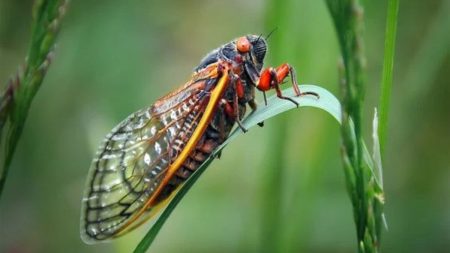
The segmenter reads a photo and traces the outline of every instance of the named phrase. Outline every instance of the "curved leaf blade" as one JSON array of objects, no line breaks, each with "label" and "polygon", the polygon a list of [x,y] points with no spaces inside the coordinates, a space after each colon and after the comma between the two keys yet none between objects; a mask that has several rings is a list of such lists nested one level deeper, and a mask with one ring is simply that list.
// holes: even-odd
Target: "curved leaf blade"
[{"label": "curved leaf blade", "polygon": [[[180,201],[210,164],[221,150],[232,140],[243,133],[239,128],[236,128],[222,145],[218,147],[216,151],[196,170],[175,195],[166,208],[162,212],[153,225],[138,245],[134,251],[136,253],[145,253],[156,237],[165,222]],[[341,107],[337,98],[331,93],[325,89],[315,85],[306,84],[298,86],[302,92],[316,92],[320,97],[319,99],[314,96],[308,95],[295,97],[293,88],[283,89],[283,95],[288,96],[292,98],[299,103],[299,107],[313,107],[321,109],[327,112],[340,123],[341,121]],[[248,129],[256,125],[260,122],[264,121],[286,111],[296,108],[296,105],[287,100],[279,99],[274,95],[267,99],[268,106],[260,105],[258,109],[247,117],[242,124]]]}]

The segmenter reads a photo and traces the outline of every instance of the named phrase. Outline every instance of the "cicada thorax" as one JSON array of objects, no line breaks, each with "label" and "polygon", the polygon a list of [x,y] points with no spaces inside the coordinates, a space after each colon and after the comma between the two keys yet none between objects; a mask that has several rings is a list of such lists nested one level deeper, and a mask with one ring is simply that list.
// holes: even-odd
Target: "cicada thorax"
[{"label": "cicada thorax", "polygon": [[[171,162],[176,160],[197,126],[209,99],[203,99],[199,97],[195,99],[186,99],[186,95],[181,95],[186,89],[195,90],[195,95],[208,97],[214,91],[223,71],[229,71],[229,78],[226,80],[227,84],[221,98],[205,131],[194,148],[190,152],[189,156],[171,179],[164,187],[158,196],[156,202],[166,199],[177,187],[190,177],[195,170],[206,160],[217,147],[225,141],[238,119],[242,119],[245,115],[247,104],[254,101],[255,87],[244,67],[233,41],[215,50],[206,56],[195,70],[191,81],[177,90],[159,99],[154,105],[153,114],[158,115],[164,125],[175,124],[168,127],[169,132],[177,133],[168,148]],[[242,91],[239,97],[237,93],[237,86],[238,82]],[[178,105],[180,100],[187,100],[174,108],[174,104]],[[195,101],[202,101],[202,104],[195,104]],[[177,115],[182,115],[183,119],[179,119]],[[233,112],[230,113],[230,106]]]},{"label": "cicada thorax", "polygon": [[[191,151],[188,157],[180,167],[173,178],[164,187],[162,191],[157,198],[157,202],[161,202],[171,195],[174,190],[188,179],[199,167],[206,159],[210,157],[214,150],[225,141],[236,123],[236,116],[228,115],[225,110],[226,104],[232,103],[237,95],[234,83],[238,79],[230,79],[226,89],[221,100],[223,103],[219,104],[216,109],[212,118],[203,134],[195,147]],[[169,151],[172,162],[176,160],[179,154],[187,142],[188,138],[190,138],[200,119],[203,115],[202,111],[206,105],[202,104],[194,105],[193,100],[190,100],[182,107],[185,112],[182,126],[174,140],[172,140],[173,145],[169,146]],[[209,94],[213,89],[218,77],[206,79],[205,84],[198,87],[204,90],[198,93],[204,95]],[[238,103],[238,117],[242,118],[245,114],[248,101],[243,97]],[[176,115],[182,114],[174,109],[164,113],[171,116],[162,116],[162,118],[169,118],[176,121]],[[169,132],[174,132],[173,128],[179,127],[176,123],[174,126],[169,127]],[[169,124],[167,120],[162,124]],[[250,90],[248,94],[253,94]],[[198,75],[202,76],[203,72]]]}]

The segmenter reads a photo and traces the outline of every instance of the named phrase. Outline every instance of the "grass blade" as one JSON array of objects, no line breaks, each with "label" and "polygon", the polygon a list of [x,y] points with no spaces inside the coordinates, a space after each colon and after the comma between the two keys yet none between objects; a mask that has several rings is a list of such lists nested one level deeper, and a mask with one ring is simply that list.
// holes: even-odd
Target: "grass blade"
[{"label": "grass blade", "polygon": [[[227,139],[196,171],[184,184],[176,194],[168,205],[163,211],[151,228],[138,245],[134,251],[136,253],[141,253],[146,252],[156,237],[163,225],[174,209],[180,201],[216,156],[227,144],[238,136],[243,133],[238,127],[230,135]],[[320,87],[313,85],[300,85],[300,89],[304,92],[308,91],[315,92],[320,95],[320,99],[310,96],[295,97],[292,87],[283,91],[284,95],[291,97],[297,101],[300,107],[315,107],[326,111],[340,123],[341,117],[341,107],[339,102],[336,97],[326,90]],[[268,98],[268,106],[261,106],[253,113],[246,118],[243,123],[246,128],[249,129],[259,123],[296,107],[292,102],[280,99],[275,96]]]},{"label": "grass blade", "polygon": [[379,123],[378,134],[380,142],[381,153],[383,153],[385,145],[387,134],[388,115],[389,109],[392,85],[393,75],[393,68],[395,52],[395,47],[397,24],[397,19],[399,7],[399,0],[388,0],[388,10],[386,26],[385,39],[385,43],[384,60],[382,78],[380,100],[380,110]]}]

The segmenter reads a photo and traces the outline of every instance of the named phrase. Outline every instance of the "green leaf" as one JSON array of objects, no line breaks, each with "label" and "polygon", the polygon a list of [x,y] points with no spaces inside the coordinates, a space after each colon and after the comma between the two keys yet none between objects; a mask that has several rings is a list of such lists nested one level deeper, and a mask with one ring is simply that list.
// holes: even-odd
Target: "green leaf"
[{"label": "green leaf", "polygon": [[[134,250],[135,253],[139,253],[146,252],[159,232],[161,228],[176,206],[213,160],[220,151],[232,140],[243,133],[239,128],[236,128],[227,139],[196,171],[183,185],[157,219],[149,231]],[[295,97],[293,89],[291,88],[283,90],[283,94],[292,98],[299,103],[299,107],[306,107],[306,106],[319,108],[324,110],[336,119],[340,124],[341,118],[341,107],[339,102],[336,97],[325,89],[314,85],[299,85],[301,92],[316,92],[320,97],[318,100],[315,96],[309,95]],[[279,99],[275,95],[267,99],[268,103],[267,106],[261,105],[259,107],[256,111],[251,114],[244,120],[243,125],[248,129],[256,125],[260,122],[264,121],[288,110],[296,108],[295,104],[287,100]]]},{"label": "green leaf", "polygon": [[388,0],[388,9],[386,29],[385,36],[385,44],[384,59],[382,79],[380,101],[380,114],[378,134],[380,141],[381,153],[383,153],[387,135],[388,114],[389,110],[393,76],[393,68],[395,52],[395,47],[397,24],[397,19],[399,7],[399,0]]}]

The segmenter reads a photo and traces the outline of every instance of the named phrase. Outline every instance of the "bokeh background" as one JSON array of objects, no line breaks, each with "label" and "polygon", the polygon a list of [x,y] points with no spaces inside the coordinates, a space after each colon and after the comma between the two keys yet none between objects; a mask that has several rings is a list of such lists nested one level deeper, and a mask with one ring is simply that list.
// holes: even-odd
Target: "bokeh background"
[{"label": "bokeh background", "polygon": [[[234,38],[248,33],[265,34],[277,28],[269,40],[269,57],[266,63],[274,66],[286,61],[296,67],[300,82],[321,85],[339,96],[337,66],[339,51],[334,29],[324,1],[301,0],[269,1],[183,1],[135,1],[107,0],[97,1],[78,0],[71,2],[62,26],[53,63],[46,78],[33,103],[0,204],[0,252],[131,252],[147,230],[146,226],[112,243],[86,246],[79,238],[80,202],[87,172],[97,146],[110,129],[132,112],[152,104],[154,100],[177,87],[188,79],[194,67],[207,52]],[[175,210],[151,247],[153,252],[355,252],[355,231],[350,200],[347,195],[340,157],[340,134],[338,124],[327,114],[319,110],[301,108],[267,121],[264,128],[255,128],[232,143],[224,150],[222,158],[212,164]],[[383,252],[448,252],[450,245],[450,71],[450,0],[409,0],[400,2],[393,90],[384,171],[386,198],[386,215],[390,229],[383,234]],[[0,5],[0,79],[3,87],[24,61],[29,39],[32,0],[1,0]],[[366,139],[370,146],[371,119],[378,100],[382,66],[387,1],[367,1],[362,1],[365,11],[365,49],[367,56],[367,83],[364,115]]]}]

